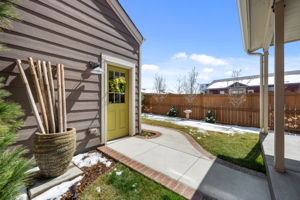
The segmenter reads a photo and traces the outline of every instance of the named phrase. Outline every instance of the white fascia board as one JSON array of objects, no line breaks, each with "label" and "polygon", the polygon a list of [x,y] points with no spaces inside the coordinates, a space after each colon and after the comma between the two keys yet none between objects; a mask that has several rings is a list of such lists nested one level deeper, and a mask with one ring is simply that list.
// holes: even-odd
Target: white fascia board
[{"label": "white fascia board", "polygon": [[249,4],[248,0],[237,0],[238,9],[239,13],[240,24],[242,36],[244,49],[247,53],[249,51],[250,47],[250,33],[249,35],[250,28],[250,24],[249,19],[250,21],[249,12]]},{"label": "white fascia board", "polygon": [[268,50],[270,45],[271,45],[272,40],[274,35],[274,13],[273,13],[271,8],[273,4],[273,2],[271,1],[269,1],[269,8],[267,12],[268,12],[267,16],[267,20],[265,25],[266,29],[265,30],[263,42],[263,46],[264,50]]}]

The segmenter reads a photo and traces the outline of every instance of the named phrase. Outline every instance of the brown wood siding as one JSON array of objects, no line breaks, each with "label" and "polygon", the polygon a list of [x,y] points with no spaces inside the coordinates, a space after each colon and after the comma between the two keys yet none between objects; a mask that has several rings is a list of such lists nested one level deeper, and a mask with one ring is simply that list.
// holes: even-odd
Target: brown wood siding
[{"label": "brown wood siding", "polygon": [[[65,65],[66,87],[68,122],[68,127],[75,127],[77,130],[77,153],[85,151],[92,147],[100,145],[100,136],[93,136],[88,133],[89,128],[99,128],[100,133],[100,100],[99,96],[100,86],[100,76],[89,73],[87,64],[89,61],[100,62],[100,54],[103,53],[123,59],[137,64],[136,79],[137,86],[136,101],[137,130],[139,130],[138,112],[139,110],[139,76],[140,72],[139,61],[139,44],[127,29],[105,0],[23,0],[17,6],[18,12],[23,20],[14,22],[12,30],[4,30],[0,37],[0,41],[8,47],[10,51],[0,52],[0,65],[1,69],[0,76],[4,76],[6,89],[12,93],[11,99],[19,104],[23,107],[25,114],[23,118],[25,122],[24,126],[18,133],[17,145],[26,145],[32,154],[32,140],[33,134],[37,129],[36,122],[32,114],[17,67],[15,65],[15,59],[20,58],[26,63],[27,57],[50,61],[54,65],[61,63]],[[25,72],[29,75],[28,65],[24,64]]]}]

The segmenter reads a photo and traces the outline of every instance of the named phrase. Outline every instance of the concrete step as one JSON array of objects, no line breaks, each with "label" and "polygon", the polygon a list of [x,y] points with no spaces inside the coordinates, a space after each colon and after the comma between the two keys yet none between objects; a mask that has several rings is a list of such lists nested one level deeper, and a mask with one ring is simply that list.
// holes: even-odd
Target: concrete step
[{"label": "concrete step", "polygon": [[[44,178],[38,175],[35,179],[36,181],[33,186],[32,186],[28,189],[30,198],[33,198],[39,195],[53,187],[62,183],[73,179],[83,174],[82,170],[79,169],[79,168],[72,164],[71,163],[67,172],[66,172],[62,175],[58,177],[52,178]],[[38,172],[38,168],[36,168],[31,171],[35,171]]]}]

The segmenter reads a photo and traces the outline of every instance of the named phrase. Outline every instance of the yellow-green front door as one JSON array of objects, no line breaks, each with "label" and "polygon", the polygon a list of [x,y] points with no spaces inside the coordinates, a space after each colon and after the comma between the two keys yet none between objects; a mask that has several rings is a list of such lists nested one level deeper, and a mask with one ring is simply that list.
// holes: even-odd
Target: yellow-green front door
[{"label": "yellow-green front door", "polygon": [[128,87],[129,79],[129,73],[127,69],[125,69],[109,65],[108,68],[108,80],[107,86],[108,94],[107,123],[107,140],[110,140],[129,135],[129,91]]}]

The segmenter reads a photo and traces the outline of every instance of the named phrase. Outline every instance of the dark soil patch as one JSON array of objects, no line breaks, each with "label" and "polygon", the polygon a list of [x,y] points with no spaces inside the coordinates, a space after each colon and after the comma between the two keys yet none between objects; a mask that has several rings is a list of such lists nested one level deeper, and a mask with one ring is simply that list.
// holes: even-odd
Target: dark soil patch
[{"label": "dark soil patch", "polygon": [[136,137],[144,139],[151,139],[156,138],[162,135],[160,134],[162,133],[154,131],[150,130],[147,130],[143,129],[141,134],[136,136]]}]

